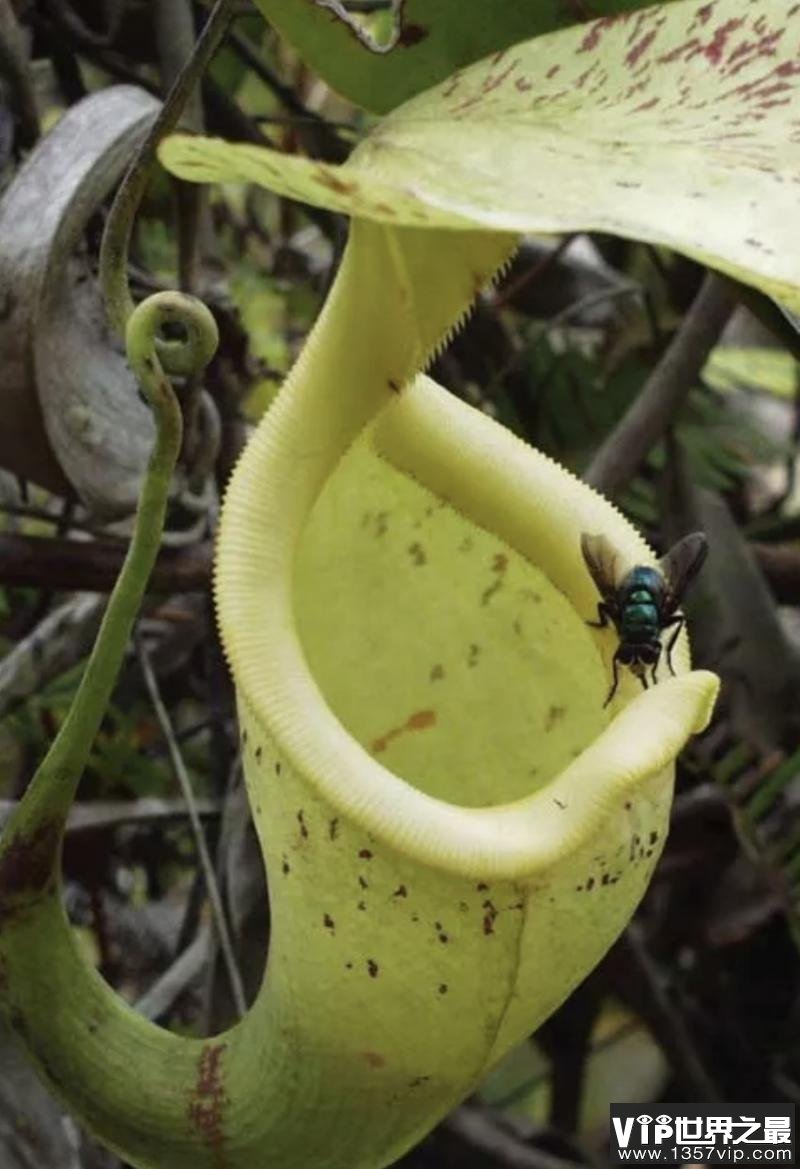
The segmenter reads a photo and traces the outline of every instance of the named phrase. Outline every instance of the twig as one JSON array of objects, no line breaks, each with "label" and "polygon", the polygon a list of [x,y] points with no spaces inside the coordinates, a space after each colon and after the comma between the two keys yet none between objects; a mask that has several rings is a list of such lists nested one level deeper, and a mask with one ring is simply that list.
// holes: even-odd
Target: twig
[{"label": "twig", "polygon": [[110,18],[106,31],[101,34],[96,33],[85,23],[81,17],[66,0],[54,0],[52,10],[58,23],[71,35],[80,40],[101,47],[109,46],[117,37],[123,9],[122,5],[110,6]]},{"label": "twig", "polygon": [[292,88],[282,82],[245,37],[232,30],[228,38],[231,46],[252,71],[269,87],[285,108],[296,120],[298,131],[307,149],[315,156],[331,162],[343,162],[349,154],[349,147],[336,132],[335,127],[319,114],[305,106]]},{"label": "twig", "polygon": [[[45,522],[57,529],[61,528],[62,520],[61,515],[47,508],[0,499],[0,514],[6,514],[15,518],[33,519]],[[86,519],[77,519],[73,516],[70,520],[68,530],[90,533],[101,530],[94,526]],[[11,530],[16,530],[16,525],[13,525]]]},{"label": "twig", "polygon": [[[187,806],[183,799],[166,800],[153,797],[148,797],[132,801],[97,801],[77,803],[72,806],[67,821],[66,830],[69,835],[109,831],[124,825],[162,824],[166,822],[185,819],[188,815]],[[204,818],[217,818],[221,815],[222,807],[220,800],[206,799],[196,801],[197,813]],[[17,808],[17,801],[0,799],[0,829]]]},{"label": "twig", "polygon": [[246,1014],[247,1008],[241,976],[236,961],[214,867],[207,845],[190,780],[166,708],[163,703],[147,649],[142,640],[137,638],[137,652],[147,688],[157,717],[168,745],[172,764],[187,806],[201,866],[206,883],[213,918],[224,962],[230,983],[233,1000],[240,1018]]},{"label": "twig", "polygon": [[463,1106],[455,1111],[443,1122],[445,1127],[460,1136],[471,1145],[492,1156],[495,1161],[513,1169],[584,1169],[578,1163],[559,1158],[548,1152],[532,1147],[500,1126],[490,1113],[471,1107]]},{"label": "twig", "polygon": [[676,334],[635,401],[595,455],[584,476],[587,482],[612,497],[630,480],[647,454],[663,435],[694,385],[734,306],[734,296],[728,283],[714,273],[708,273],[700,291]]},{"label": "twig", "polygon": [[178,997],[200,974],[209,957],[210,943],[210,934],[207,927],[201,926],[194,940],[139,1000],[134,1004],[137,1012],[154,1021],[165,1015]]},{"label": "twig", "polygon": [[[107,592],[112,589],[125,557],[125,546],[109,541],[86,541],[28,536],[13,533],[0,535],[0,585],[7,587],[48,587],[61,591]],[[213,550],[211,542],[203,541],[185,547],[161,550],[147,588],[150,593],[178,593],[202,591],[209,587]]]},{"label": "twig", "polygon": [[689,1032],[679,1012],[674,1008],[664,987],[661,976],[647,949],[641,927],[635,921],[629,925],[619,944],[621,951],[626,952],[631,963],[638,973],[647,995],[654,1030],[674,1068],[684,1080],[693,1100],[706,1103],[715,1103],[723,1099],[702,1062]]},{"label": "twig", "polygon": [[232,30],[229,34],[230,45],[246,64],[272,91],[286,109],[297,116],[326,125],[325,120],[322,116],[306,107],[297,95],[292,87],[282,82],[245,37]]},{"label": "twig", "polygon": [[493,305],[496,310],[506,307],[530,282],[538,280],[550,269],[560,261],[564,259],[566,253],[577,237],[574,233],[563,236],[553,248],[542,253],[534,253],[532,260],[516,275],[495,292],[493,299]]}]

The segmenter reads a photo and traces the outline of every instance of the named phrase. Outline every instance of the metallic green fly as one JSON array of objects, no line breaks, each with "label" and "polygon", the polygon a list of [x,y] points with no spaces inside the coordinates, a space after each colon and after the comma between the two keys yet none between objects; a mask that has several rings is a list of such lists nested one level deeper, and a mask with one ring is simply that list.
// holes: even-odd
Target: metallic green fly
[{"label": "metallic green fly", "polygon": [[613,682],[604,706],[609,704],[619,686],[618,665],[625,665],[637,676],[646,690],[648,667],[654,684],[657,680],[656,672],[662,649],[662,633],[668,629],[674,629],[666,646],[666,660],[672,675],[671,653],[686,618],[678,609],[690,582],[700,569],[708,553],[708,544],[704,533],[695,532],[679,540],[659,562],[658,567],[637,566],[622,575],[619,568],[620,556],[606,536],[581,534],[581,549],[585,563],[602,598],[598,604],[598,620],[587,622],[591,627],[604,628],[611,622],[619,635],[619,645],[613,657]]}]

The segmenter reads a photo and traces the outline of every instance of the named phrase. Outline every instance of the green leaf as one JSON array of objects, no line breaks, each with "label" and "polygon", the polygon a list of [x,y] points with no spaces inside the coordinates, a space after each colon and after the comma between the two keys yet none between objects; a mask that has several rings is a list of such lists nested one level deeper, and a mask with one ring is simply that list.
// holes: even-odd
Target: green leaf
[{"label": "green leaf", "polygon": [[292,198],[393,225],[521,232],[602,231],[668,246],[753,285],[800,311],[800,256],[796,244],[797,185],[800,181],[800,128],[797,120],[800,61],[797,56],[798,10],[790,0],[765,0],[743,7],[738,0],[721,0],[700,6],[682,1],[550,34],[484,60],[406,103],[378,125],[341,168],[244,145],[176,135],[162,146],[161,159],[174,174],[195,181],[254,181]]},{"label": "green leaf", "polygon": [[704,379],[714,388],[722,391],[744,386],[768,392],[782,398],[793,399],[797,390],[798,374],[798,364],[793,355],[785,350],[760,346],[738,346],[720,345],[712,353],[703,373]]},{"label": "green leaf", "polygon": [[487,18],[485,0],[400,0],[396,33],[386,45],[377,45],[358,22],[335,0],[255,0],[258,8],[332,88],[358,106],[383,114],[476,60],[523,40],[584,19],[644,7],[647,0],[534,0],[531,4],[512,0],[492,0],[491,18]]}]

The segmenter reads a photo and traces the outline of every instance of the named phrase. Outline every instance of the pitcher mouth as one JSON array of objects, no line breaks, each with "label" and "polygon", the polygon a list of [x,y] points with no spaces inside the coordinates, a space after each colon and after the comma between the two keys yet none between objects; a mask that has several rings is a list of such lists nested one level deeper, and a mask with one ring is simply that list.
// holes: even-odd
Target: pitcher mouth
[{"label": "pitcher mouth", "polygon": [[[705,726],[716,691],[716,677],[702,671],[687,673],[688,654],[685,642],[673,654],[678,677],[668,679],[611,712],[614,716],[572,761],[532,794],[482,807],[467,807],[427,793],[383,764],[347,728],[332,709],[310,667],[298,627],[293,597],[297,547],[308,514],[287,517],[253,504],[275,492],[280,479],[283,437],[278,426],[262,427],[250,442],[231,484],[223,513],[216,574],[218,609],[224,645],[235,668],[239,700],[318,794],[378,839],[437,868],[461,874],[516,878],[541,872],[578,847],[638,789],[668,769],[688,736]],[[480,527],[491,530],[529,560],[540,565],[583,619],[592,614],[596,599],[590,579],[580,566],[580,531],[604,529],[631,559],[653,561],[644,542],[610,504],[549,459],[532,451],[495,422],[457,400],[426,378],[419,378],[379,414],[370,437],[378,456],[414,478]],[[294,451],[293,465],[302,464],[301,452]]]}]

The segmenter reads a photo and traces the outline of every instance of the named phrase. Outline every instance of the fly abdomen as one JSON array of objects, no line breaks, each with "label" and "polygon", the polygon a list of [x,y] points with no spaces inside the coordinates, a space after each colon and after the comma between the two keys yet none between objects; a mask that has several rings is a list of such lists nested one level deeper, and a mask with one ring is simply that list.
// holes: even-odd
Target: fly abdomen
[{"label": "fly abdomen", "polygon": [[620,626],[620,633],[623,639],[633,642],[650,640],[659,633],[660,625],[660,617],[658,607],[649,591],[645,590],[636,590],[629,595],[622,610]]}]

